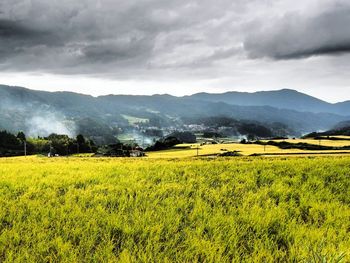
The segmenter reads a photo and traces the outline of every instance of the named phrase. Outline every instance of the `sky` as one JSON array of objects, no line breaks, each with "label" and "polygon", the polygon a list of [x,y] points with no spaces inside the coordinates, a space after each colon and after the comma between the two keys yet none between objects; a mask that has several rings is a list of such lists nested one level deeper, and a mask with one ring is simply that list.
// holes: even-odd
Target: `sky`
[{"label": "sky", "polygon": [[294,89],[331,102],[350,100],[350,1],[344,0],[127,0],[0,0],[0,83],[10,85],[50,91],[65,90],[93,95],[118,94],[170,94],[178,96],[202,92],[220,93],[227,91],[241,91],[252,92],[261,90]]}]

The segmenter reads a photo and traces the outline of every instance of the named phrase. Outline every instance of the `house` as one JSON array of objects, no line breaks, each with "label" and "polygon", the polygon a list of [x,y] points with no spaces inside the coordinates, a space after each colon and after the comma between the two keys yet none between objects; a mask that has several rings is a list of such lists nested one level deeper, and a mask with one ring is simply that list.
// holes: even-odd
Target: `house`
[{"label": "house", "polygon": [[134,149],[130,151],[130,157],[144,157],[145,155],[144,150],[140,147],[139,146]]},{"label": "house", "polygon": [[146,154],[142,151],[137,150],[134,150],[130,151],[130,157],[144,157],[145,155]]}]

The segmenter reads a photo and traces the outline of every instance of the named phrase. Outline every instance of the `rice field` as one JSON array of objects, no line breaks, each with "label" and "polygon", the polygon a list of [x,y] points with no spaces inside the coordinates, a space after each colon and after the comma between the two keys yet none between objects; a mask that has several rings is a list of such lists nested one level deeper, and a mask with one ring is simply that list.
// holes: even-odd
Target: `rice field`
[{"label": "rice field", "polygon": [[34,157],[0,158],[0,262],[350,262],[350,157],[318,157],[290,158],[274,157],[268,158],[254,157],[221,158],[139,159],[75,157],[48,158]]},{"label": "rice field", "polygon": [[[251,144],[229,143],[225,144],[211,144],[207,145],[193,144],[181,144],[171,149],[159,151],[151,152],[147,152],[147,158],[184,158],[200,156],[216,155],[222,153],[229,151],[238,151],[242,156],[247,156],[255,154],[264,155],[281,155],[292,154],[296,155],[301,154],[315,155],[320,154],[336,154],[337,152],[335,150],[309,151],[297,149],[281,149],[276,146],[269,145]],[[350,155],[350,150],[342,150],[338,152],[343,154],[349,153]],[[296,143],[300,140],[290,140]]]}]

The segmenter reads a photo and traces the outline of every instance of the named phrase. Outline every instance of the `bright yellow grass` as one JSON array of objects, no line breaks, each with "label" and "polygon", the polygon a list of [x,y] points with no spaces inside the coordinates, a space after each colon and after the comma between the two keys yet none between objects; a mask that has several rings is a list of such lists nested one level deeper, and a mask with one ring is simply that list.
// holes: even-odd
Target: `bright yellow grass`
[{"label": "bright yellow grass", "polygon": [[[282,158],[245,157],[241,158],[185,158],[176,160],[135,158],[20,157],[16,158],[0,158],[0,262],[206,262],[350,262],[350,157]],[[257,147],[253,145],[236,145],[236,147]],[[342,257],[344,261],[336,261]]]},{"label": "bright yellow grass", "polygon": [[[201,146],[197,144],[190,144],[178,145],[178,149],[174,148],[174,149],[152,152],[148,152],[147,155],[150,158],[176,158],[193,157],[197,156],[197,147],[199,147],[198,154],[200,156],[213,155],[223,153],[227,151],[237,151],[244,156],[248,156],[254,154],[293,154],[309,154],[328,153],[332,153],[337,152],[333,150],[321,151],[308,151],[296,149],[292,149],[284,150],[279,148],[275,146],[267,145],[265,148],[263,145],[255,144],[246,144],[232,143],[230,144],[221,144],[205,145]],[[185,146],[192,147],[190,148],[180,148]],[[340,151],[343,152],[350,152],[350,151]]]}]

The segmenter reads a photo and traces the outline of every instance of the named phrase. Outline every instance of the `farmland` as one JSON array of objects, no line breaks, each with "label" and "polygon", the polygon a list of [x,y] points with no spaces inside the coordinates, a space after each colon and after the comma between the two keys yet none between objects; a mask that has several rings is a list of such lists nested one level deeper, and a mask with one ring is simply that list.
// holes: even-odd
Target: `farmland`
[{"label": "farmland", "polygon": [[129,122],[129,124],[144,123],[148,122],[150,120],[143,118],[139,118],[127,115],[123,115],[121,116]]},{"label": "farmland", "polygon": [[[0,159],[0,262],[216,262],[322,262],[350,261],[350,156],[293,158],[273,157],[245,157],[206,159],[202,158],[159,159],[153,158],[118,158],[64,157],[51,159],[33,156]],[[252,145],[244,145],[240,147],[260,147]]]},{"label": "farmland", "polygon": [[[221,154],[228,151],[237,151],[240,155],[247,156],[255,154],[262,155],[307,155],[328,154],[330,155],[339,153],[346,154],[350,154],[350,150],[343,150],[339,151],[333,150],[320,150],[316,151],[296,149],[280,149],[279,147],[271,145],[250,144],[232,143],[222,143],[220,144],[210,144],[206,145],[194,144],[181,144],[167,150],[148,152],[147,155],[150,158],[182,158],[199,156],[205,156]],[[350,145],[350,141],[337,141],[325,140],[321,141],[321,145],[336,147],[348,146]],[[318,145],[320,141],[311,139],[299,139],[295,140],[289,139],[291,140],[283,140],[291,143],[299,143],[299,142]],[[282,140],[274,140],[278,142]]]},{"label": "farmland", "polygon": [[344,136],[342,137],[334,137],[332,138],[337,138],[337,140],[328,139],[324,139],[320,140],[312,138],[304,139],[293,139],[279,140],[275,140],[273,141],[280,142],[297,143],[305,143],[314,145],[329,146],[334,147],[338,147],[349,146],[350,144],[350,137],[346,137]]}]

